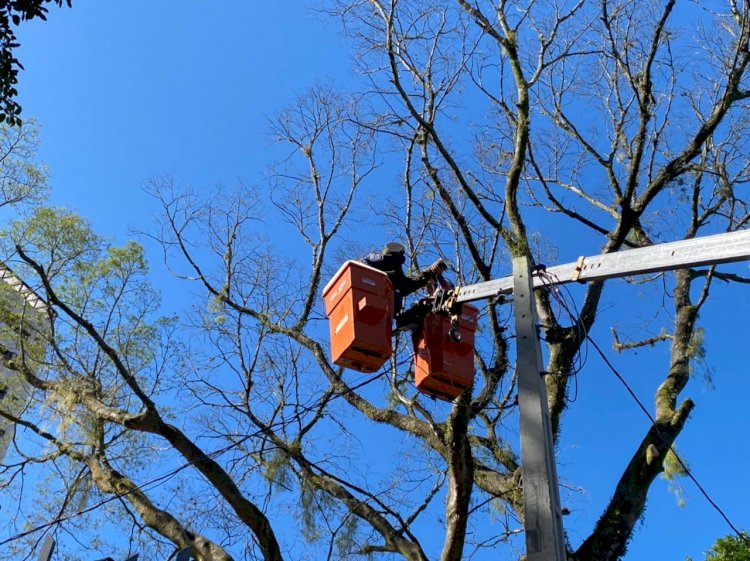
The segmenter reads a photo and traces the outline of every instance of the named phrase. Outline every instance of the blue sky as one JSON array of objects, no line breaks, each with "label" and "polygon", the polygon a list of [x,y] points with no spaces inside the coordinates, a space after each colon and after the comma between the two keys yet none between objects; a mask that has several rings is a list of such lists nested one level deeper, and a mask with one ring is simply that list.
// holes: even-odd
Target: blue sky
[{"label": "blue sky", "polygon": [[[26,118],[33,117],[42,125],[40,157],[51,168],[52,202],[73,208],[91,221],[97,231],[120,241],[129,237],[131,230],[147,230],[156,208],[140,188],[151,176],[168,174],[203,191],[239,180],[262,187],[264,171],[274,150],[266,119],[316,82],[331,80],[342,85],[351,79],[352,66],[338,26],[310,14],[308,3],[287,1],[210,3],[185,0],[180,2],[75,0],[73,9],[53,10],[48,21],[25,25],[20,32],[20,58],[26,69],[20,76],[20,98]],[[678,445],[700,481],[737,525],[749,527],[747,477],[750,468],[746,398],[750,393],[747,359],[746,317],[750,317],[750,299],[717,284],[711,305],[702,315],[716,388],[711,391],[700,377],[693,380],[684,395],[694,397],[698,405]],[[578,376],[579,400],[565,421],[566,436],[559,449],[559,471],[563,481],[584,488],[568,500],[574,513],[565,520],[572,544],[587,536],[624,464],[649,422],[591,348],[585,370]],[[699,559],[714,540],[730,530],[689,481],[682,481],[688,505],[679,509],[665,482],[654,483],[644,521],[636,534],[627,559]],[[608,287],[606,307],[595,334],[600,344],[611,341],[607,326],[636,306],[645,316],[661,304],[636,288]],[[665,349],[661,363],[642,364],[637,356],[615,356],[614,361],[648,407],[668,357]],[[572,239],[560,250],[560,262],[574,261],[581,251]]]},{"label": "blue sky", "polygon": [[138,222],[146,200],[139,186],[154,174],[166,173],[205,189],[242,178],[254,182],[269,162],[267,155],[271,143],[266,120],[317,81],[343,76],[349,65],[338,33],[326,30],[299,2],[229,2],[221,9],[207,9],[205,3],[189,1],[180,3],[135,1],[119,5],[108,2],[79,1],[73,10],[53,10],[47,23],[35,22],[22,28],[20,57],[26,69],[19,88],[26,116],[33,116],[43,125],[42,156],[53,172],[54,200],[74,207],[99,226],[119,235]]}]

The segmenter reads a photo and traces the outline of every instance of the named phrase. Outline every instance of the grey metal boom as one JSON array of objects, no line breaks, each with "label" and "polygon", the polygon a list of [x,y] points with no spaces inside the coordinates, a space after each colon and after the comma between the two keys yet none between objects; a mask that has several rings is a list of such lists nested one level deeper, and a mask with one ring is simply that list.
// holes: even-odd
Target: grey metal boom
[{"label": "grey metal boom", "polygon": [[[741,261],[750,259],[750,230],[732,232],[678,241],[611,253],[579,258],[577,262],[547,268],[547,272],[553,280],[546,282],[535,276],[533,287],[537,288],[545,284],[562,284],[572,282],[587,282],[603,280],[611,278],[644,274],[704,265],[710,265]],[[466,302],[488,298],[513,292],[513,276],[503,278],[457,288],[456,302]]]},{"label": "grey metal boom", "polygon": [[513,293],[514,300],[517,347],[518,402],[520,413],[522,472],[524,499],[524,525],[526,536],[526,552],[528,561],[565,561],[566,557],[554,448],[537,328],[536,308],[533,296],[534,289],[546,284],[559,284],[578,281],[587,282],[696,266],[717,264],[750,259],[750,230],[699,238],[600,255],[579,258],[577,262],[548,268],[545,279],[531,272],[528,258],[522,257],[513,260],[513,276],[454,289],[454,302],[465,302]]}]

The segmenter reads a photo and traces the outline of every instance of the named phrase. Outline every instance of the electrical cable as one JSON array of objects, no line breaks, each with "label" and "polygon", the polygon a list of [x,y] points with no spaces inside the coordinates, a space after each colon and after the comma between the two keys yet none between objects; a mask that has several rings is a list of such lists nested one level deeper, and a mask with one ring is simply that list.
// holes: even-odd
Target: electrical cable
[{"label": "electrical cable", "polygon": [[[580,358],[580,363],[579,370],[586,364],[588,357],[587,330],[585,324],[580,319],[580,314],[571,291],[567,284],[562,283],[557,275],[547,273],[556,283],[564,289],[573,308],[572,313],[567,304],[567,300],[564,298],[561,299],[561,304],[567,311],[578,332],[579,340],[582,344],[579,350],[582,355]],[[557,297],[559,298],[559,292]]]},{"label": "electrical cable", "polygon": [[596,342],[587,333],[587,338],[605,363],[623,385],[632,398],[634,399],[638,406],[649,419],[656,433],[662,441],[663,444],[669,447],[684,472],[687,476],[695,485],[703,496],[708,502],[719,514],[736,535],[740,539],[750,547],[750,538],[736,527],[726,514],[711,497],[690,470],[664,436],[659,429],[654,418],[630,387],[628,383],[611,362]]},{"label": "electrical cable", "polygon": [[586,344],[586,330],[579,318],[579,313],[574,299],[567,286],[562,285],[566,289],[570,302],[570,306],[557,287],[562,284],[557,276],[549,273],[545,270],[540,268],[536,271],[539,278],[545,287],[560,307],[560,311],[557,315],[562,315],[562,309],[566,312],[572,325],[575,326],[578,335],[579,347],[571,362],[571,371],[562,375],[573,377],[573,397],[566,396],[567,402],[574,403],[577,399],[579,387],[578,380],[578,375],[584,368],[588,358],[588,348]]},{"label": "electrical cable", "polygon": [[[663,435],[659,429],[654,418],[637,396],[624,378],[617,370],[588,332],[584,329],[578,332],[592,345],[605,363],[623,385],[627,391],[650,421],[656,433],[664,445],[667,445],[672,452],[686,476],[692,481],[706,500],[720,515],[735,534],[745,543],[750,546],[750,539],[734,525],[726,514],[711,497]],[[573,305],[575,304],[569,289],[565,284],[560,283],[556,277],[540,269],[539,276],[543,283],[551,292],[554,298],[567,310],[571,317],[578,326],[583,327],[581,323],[573,316],[564,298],[560,298],[559,292],[555,289],[555,285],[561,285],[566,289]],[[556,282],[548,284],[549,278],[553,278]],[[574,308],[577,316],[578,310]]]},{"label": "electrical cable", "polygon": [[[29,535],[91,512],[111,502],[118,500],[138,491],[156,488],[179,473],[180,471],[204,461],[203,459],[194,459],[186,462],[170,471],[144,483],[124,493],[115,493],[95,504],[81,510],[42,524],[25,531],[16,534],[0,542],[0,547]],[[251,438],[261,435],[276,425],[282,425],[282,420],[269,426],[244,436],[238,441],[213,451],[206,454],[206,459],[214,459],[239,446]],[[336,392],[328,401],[341,397],[371,383],[381,377],[384,373],[379,373],[341,392]],[[305,406],[307,412],[311,411],[321,404],[324,399],[319,399],[315,405]]]},{"label": "electrical cable", "polygon": [[[187,468],[204,460],[197,459],[186,462],[170,471],[144,483],[126,492],[113,494],[97,503],[86,508],[45,523],[39,525],[23,532],[17,534],[0,542],[0,546],[2,546],[37,532],[67,521],[79,516],[89,513],[111,502],[119,499],[138,491],[144,491],[155,483],[165,482]],[[253,436],[256,436],[264,432],[259,430],[255,434],[247,435],[235,443],[205,455],[210,459],[212,459],[240,445]]]}]

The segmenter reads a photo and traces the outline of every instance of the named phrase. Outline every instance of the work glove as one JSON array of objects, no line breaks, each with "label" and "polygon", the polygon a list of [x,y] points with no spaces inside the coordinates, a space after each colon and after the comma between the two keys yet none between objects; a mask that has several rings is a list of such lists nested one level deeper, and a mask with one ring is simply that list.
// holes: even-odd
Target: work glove
[{"label": "work glove", "polygon": [[448,263],[442,259],[439,259],[433,263],[428,269],[434,276],[438,276],[444,272],[448,269]]}]

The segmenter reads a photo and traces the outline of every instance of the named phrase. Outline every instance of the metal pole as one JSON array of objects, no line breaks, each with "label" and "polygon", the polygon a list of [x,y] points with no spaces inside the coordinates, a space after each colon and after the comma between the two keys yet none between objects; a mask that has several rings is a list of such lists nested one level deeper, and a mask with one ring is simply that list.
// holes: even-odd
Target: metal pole
[{"label": "metal pole", "polygon": [[520,413],[521,449],[524,500],[524,521],[528,561],[566,561],[565,550],[552,432],[547,403],[547,394],[542,373],[543,369],[541,353],[537,332],[536,309],[533,291],[533,282],[528,259],[523,257],[513,260],[514,283],[513,287],[517,344],[518,398]]},{"label": "metal pole", "polygon": [[38,558],[38,561],[49,561],[54,551],[55,545],[54,539],[50,536],[46,534],[43,545]]}]

